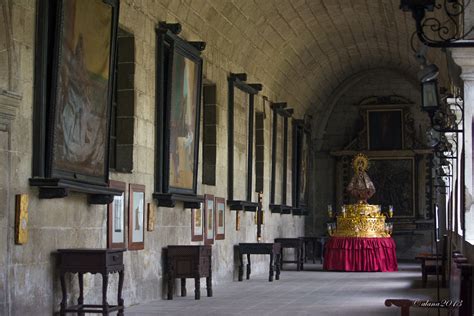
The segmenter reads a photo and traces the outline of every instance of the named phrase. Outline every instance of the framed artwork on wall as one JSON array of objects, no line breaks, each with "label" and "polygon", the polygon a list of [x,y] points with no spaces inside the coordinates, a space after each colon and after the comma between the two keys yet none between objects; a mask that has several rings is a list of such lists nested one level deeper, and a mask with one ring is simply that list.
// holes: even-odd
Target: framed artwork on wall
[{"label": "framed artwork on wall", "polygon": [[[38,36],[44,39],[40,47],[41,53],[35,71],[35,107],[35,129],[33,178],[29,181],[31,185],[40,186],[40,198],[63,197],[67,195],[69,190],[109,196],[89,201],[96,204],[108,204],[118,192],[108,185],[110,116],[115,61],[118,12],[118,0],[55,0],[53,1],[41,1],[40,10],[49,20],[38,20],[40,30]],[[50,86],[43,83],[51,82]]]},{"label": "framed artwork on wall", "polygon": [[376,186],[376,191],[374,195],[368,202],[371,204],[386,206],[393,205],[394,211],[394,218],[415,217],[416,210],[415,177],[415,159],[412,157],[370,157],[370,166],[368,174],[373,182]]},{"label": "framed artwork on wall", "polygon": [[183,201],[185,208],[197,208],[202,201],[202,197],[197,197],[197,179],[201,101],[202,73],[202,60],[199,49],[179,37],[161,22],[157,30],[158,59],[157,68],[157,125],[156,138],[157,142],[156,151],[157,161],[155,190],[154,197],[158,202],[158,206],[173,207],[177,201]]},{"label": "framed artwork on wall", "polygon": [[129,211],[128,218],[128,248],[131,250],[139,250],[144,249],[145,215],[145,186],[137,184],[129,184]]},{"label": "framed artwork on wall", "polygon": [[293,187],[293,207],[294,205],[293,214],[296,215],[308,215],[308,176],[311,172],[311,161],[309,155],[309,148],[310,130],[303,120],[294,120],[293,131],[293,180],[295,184]]},{"label": "framed artwork on wall", "polygon": [[221,240],[225,239],[225,210],[226,208],[225,203],[225,199],[223,198],[216,197],[215,200],[215,209],[216,207],[215,216],[215,228],[216,234],[215,239],[217,240]]},{"label": "framed artwork on wall", "polygon": [[204,197],[204,209],[205,221],[204,220],[205,227],[205,244],[212,244],[214,243],[215,235],[215,207],[214,196],[207,193]]},{"label": "framed artwork on wall", "polygon": [[203,205],[199,208],[193,208],[191,211],[191,240],[194,241],[203,241],[204,231],[204,222],[203,211],[204,205]]},{"label": "framed artwork on wall", "polygon": [[377,110],[367,110],[367,125],[368,147],[369,150],[398,150],[403,149],[404,145],[403,132],[403,109],[379,109]]},{"label": "framed artwork on wall", "polygon": [[121,195],[115,196],[113,201],[109,203],[107,207],[108,212],[107,221],[108,241],[107,248],[125,248],[125,198],[126,184],[123,182],[111,180],[110,179],[109,186],[116,188],[123,191]]}]

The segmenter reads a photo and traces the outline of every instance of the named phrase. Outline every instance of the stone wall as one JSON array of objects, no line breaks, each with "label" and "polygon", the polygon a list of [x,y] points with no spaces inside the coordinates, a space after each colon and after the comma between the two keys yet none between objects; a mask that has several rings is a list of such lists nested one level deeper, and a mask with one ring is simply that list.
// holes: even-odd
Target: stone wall
[{"label": "stone wall", "polygon": [[[106,206],[94,206],[87,204],[86,195],[74,193],[63,199],[38,200],[38,190],[28,185],[28,180],[32,175],[33,69],[34,63],[35,1],[16,1],[12,4],[4,0],[0,4],[9,3],[13,9],[13,37],[17,39],[18,65],[14,74],[18,74],[22,97],[17,115],[11,124],[0,130],[0,192],[6,200],[0,216],[0,315],[49,315],[59,308],[60,292],[54,252],[59,248],[85,247],[102,248],[107,246],[107,227]],[[269,104],[263,109],[263,94],[273,101],[286,101],[286,92],[261,79],[258,68],[243,61],[244,57],[229,50],[229,39],[218,33],[219,25],[210,26],[213,16],[199,16],[196,1],[121,1],[119,26],[135,37],[135,95],[133,161],[133,173],[112,172],[110,178],[115,180],[146,185],[146,203],[153,203],[152,194],[154,185],[155,103],[155,26],[158,21],[179,22],[183,25],[182,37],[188,40],[202,40],[207,42],[207,47],[203,54],[204,62],[203,74],[207,82],[217,84],[217,136],[216,186],[201,185],[202,158],[199,165],[198,194],[208,193],[220,197],[227,197],[227,77],[230,72],[247,72],[250,82],[261,82],[265,88],[256,98],[256,111],[266,111],[265,127],[264,206],[269,204],[271,125]],[[179,204],[174,208],[156,208],[156,222],[155,231],[145,233],[145,249],[140,251],[128,251],[125,255],[125,274],[124,295],[126,306],[161,298],[164,291],[162,279],[162,248],[174,244],[191,244],[191,210],[183,210],[183,205]],[[239,242],[256,241],[256,229],[252,213],[242,213],[241,230],[235,231],[235,213],[226,209],[226,240],[216,241],[213,247],[213,266],[214,284],[234,281],[234,259],[233,246]],[[265,223],[263,230],[263,241],[271,241],[277,237],[294,237],[303,235],[303,218],[298,216],[272,214],[266,208]],[[14,194],[25,193],[29,195],[29,242],[24,246],[14,245]],[[84,279],[86,301],[99,303],[101,290],[101,277],[88,275]],[[253,273],[267,271],[268,258],[254,259]],[[70,277],[67,283],[75,297],[77,293],[77,280]],[[296,115],[300,119],[304,110],[299,104],[294,104]],[[116,279],[112,278],[111,289],[116,287]],[[110,303],[115,303],[115,296],[111,296]]]}]

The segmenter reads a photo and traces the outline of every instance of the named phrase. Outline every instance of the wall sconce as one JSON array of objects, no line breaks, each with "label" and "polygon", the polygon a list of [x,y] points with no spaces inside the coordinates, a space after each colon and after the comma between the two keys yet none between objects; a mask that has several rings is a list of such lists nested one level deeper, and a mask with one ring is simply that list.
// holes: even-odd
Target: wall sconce
[{"label": "wall sconce", "polygon": [[[463,16],[465,9],[464,1],[460,0],[445,0],[440,4],[436,4],[436,0],[400,0],[400,9],[405,12],[411,11],[416,24],[416,29],[415,33],[421,42],[427,46],[440,48],[455,47],[474,47],[474,40],[465,40],[466,36],[473,30],[469,30],[465,33],[461,33],[460,28],[458,24],[457,19]],[[443,10],[446,17],[446,21],[441,21],[436,17],[441,15],[436,13],[428,18],[424,18],[427,11],[432,11],[436,10]]]}]

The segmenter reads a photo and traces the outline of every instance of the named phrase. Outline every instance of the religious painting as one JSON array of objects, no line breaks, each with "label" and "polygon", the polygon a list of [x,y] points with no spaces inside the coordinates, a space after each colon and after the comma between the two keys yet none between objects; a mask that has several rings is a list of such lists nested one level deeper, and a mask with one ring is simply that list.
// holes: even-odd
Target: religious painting
[{"label": "religious painting", "polygon": [[130,184],[129,191],[129,209],[128,230],[129,236],[128,245],[130,250],[137,250],[144,249],[145,215],[145,186],[136,184]]},{"label": "religious painting", "polygon": [[215,206],[216,210],[215,215],[215,220],[216,234],[215,239],[217,240],[221,240],[225,239],[225,199],[216,197],[215,200]]},{"label": "religious painting", "polygon": [[192,190],[194,181],[195,172],[196,130],[196,125],[198,94],[198,65],[190,59],[176,52],[173,58],[173,70],[171,88],[170,122],[170,135],[169,142],[170,146],[169,153],[170,165],[169,186],[175,188],[188,189]]},{"label": "religious painting", "polygon": [[114,48],[112,41],[115,37],[115,1],[91,0],[63,0],[58,2],[59,8],[59,14],[56,33],[56,50],[55,60],[56,70],[53,74],[52,95],[53,110],[52,115],[53,124],[51,134],[51,149],[52,177],[67,177],[76,180],[86,180],[93,182],[105,183],[107,175],[108,163],[109,114],[113,72],[112,59]]},{"label": "religious painting", "polygon": [[112,202],[108,204],[107,210],[108,210],[107,222],[108,232],[108,242],[107,244],[108,248],[125,248],[125,198],[126,184],[123,182],[111,180],[109,182],[109,186],[123,191],[121,195],[114,196],[114,198]]},{"label": "religious painting", "polygon": [[403,109],[382,109],[378,110],[367,110],[367,125],[368,144],[369,150],[398,150],[403,149]]},{"label": "religious painting", "polygon": [[307,203],[306,193],[307,189],[307,184],[308,162],[308,151],[307,136],[303,129],[301,135],[301,155],[299,161],[300,164],[298,180],[298,191],[299,197],[298,195],[299,205],[306,205]]},{"label": "religious painting", "polygon": [[205,227],[205,244],[212,244],[214,243],[215,233],[215,209],[214,196],[207,193],[204,197],[204,204],[205,202],[204,211],[205,219],[204,223]]},{"label": "religious painting", "polygon": [[156,69],[157,75],[157,103],[156,158],[156,177],[154,197],[158,200],[158,206],[173,207],[176,201],[180,201],[202,203],[202,198],[197,197],[197,178],[199,142],[202,76],[202,59],[198,49],[175,34],[165,27],[159,26],[157,30],[157,50],[158,56]]},{"label": "religious painting", "polygon": [[203,205],[202,203],[200,208],[196,208],[191,210],[191,240],[194,241],[201,241],[203,240],[204,230],[204,222],[203,213],[204,203]]},{"label": "religious painting", "polygon": [[369,176],[374,184],[376,191],[372,198],[367,201],[371,204],[385,206],[393,205],[393,217],[415,217],[415,167],[414,158],[408,157],[406,158],[370,158],[370,166],[367,172]]}]

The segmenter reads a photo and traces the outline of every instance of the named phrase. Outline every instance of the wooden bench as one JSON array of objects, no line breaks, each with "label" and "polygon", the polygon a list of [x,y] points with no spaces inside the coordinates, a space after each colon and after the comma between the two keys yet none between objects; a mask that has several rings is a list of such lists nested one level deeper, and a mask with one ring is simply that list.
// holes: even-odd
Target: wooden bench
[{"label": "wooden bench", "polygon": [[437,255],[435,254],[420,254],[414,258],[421,261],[422,279],[422,286],[426,288],[428,275],[441,275],[442,279],[442,287],[446,287],[446,270],[447,262],[448,240],[447,235],[443,235],[442,244],[442,253]]},{"label": "wooden bench", "polygon": [[456,311],[455,315],[462,316],[473,316],[472,301],[472,290],[473,282],[472,284],[473,265],[468,263],[468,260],[461,253],[457,252],[453,252],[451,259],[451,263],[450,284],[449,288],[450,292],[450,298],[453,300],[458,300],[463,303]]}]

